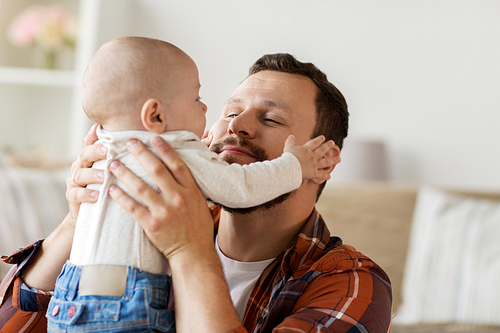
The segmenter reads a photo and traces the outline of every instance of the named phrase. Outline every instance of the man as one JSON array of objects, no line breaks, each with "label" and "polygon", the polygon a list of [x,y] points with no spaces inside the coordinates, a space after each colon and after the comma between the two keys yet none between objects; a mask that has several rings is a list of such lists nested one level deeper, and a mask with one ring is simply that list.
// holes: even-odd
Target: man
[{"label": "man", "polygon": [[[165,141],[157,138],[151,142],[160,160],[138,142],[131,141],[128,148],[146,168],[161,189],[159,193],[150,188],[117,162],[110,170],[148,206],[139,205],[117,187],[110,189],[110,195],[139,222],[152,242],[168,259],[172,270],[177,330],[195,332],[310,332],[387,332],[390,326],[391,306],[391,289],[388,277],[376,264],[335,237],[330,238],[329,232],[314,206],[324,184],[320,181],[307,181],[297,190],[262,206],[242,211],[222,209],[218,222],[216,248],[214,247],[212,217],[200,192],[186,167]],[[341,94],[315,66],[299,62],[290,55],[278,54],[261,57],[253,66],[248,77],[236,90],[226,103],[220,120],[213,126],[210,134],[211,148],[225,161],[244,164],[281,156],[284,142],[290,133],[295,135],[297,143],[304,143],[316,134],[323,134],[338,144],[326,154],[337,157],[347,132],[347,107]],[[36,252],[24,273],[24,281],[28,286],[46,290],[53,286],[54,274],[67,256],[66,247],[79,202],[93,202],[94,192],[74,185],[99,182],[99,173],[87,168],[96,160],[103,158],[98,146],[87,146],[73,166],[75,179],[68,181],[68,198],[70,202],[70,215],[42,245],[42,250]],[[244,265],[267,261],[268,265],[253,275],[234,271],[225,263],[223,272],[221,261]],[[245,305],[239,318],[233,303]],[[89,145],[96,140],[91,132],[86,140]],[[58,253],[56,260],[49,256]],[[219,211],[212,210],[215,217]]]}]

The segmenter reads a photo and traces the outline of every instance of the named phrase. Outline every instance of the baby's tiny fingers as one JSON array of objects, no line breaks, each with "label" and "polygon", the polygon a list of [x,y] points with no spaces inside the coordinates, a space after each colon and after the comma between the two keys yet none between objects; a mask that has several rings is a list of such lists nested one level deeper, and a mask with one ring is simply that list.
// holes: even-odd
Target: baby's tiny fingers
[{"label": "baby's tiny fingers", "polygon": [[332,166],[336,164],[336,158],[334,157],[325,157],[318,160],[318,169],[323,169]]},{"label": "baby's tiny fingers", "polygon": [[335,144],[333,140],[328,140],[330,141],[325,142],[322,144],[316,149],[314,151],[317,157],[319,158],[323,156],[331,149],[335,147]]},{"label": "baby's tiny fingers", "polygon": [[323,135],[322,135],[315,137],[316,138],[310,140],[304,145],[305,147],[314,151],[315,150],[319,147],[320,147],[323,142],[325,141],[325,136]]},{"label": "baby's tiny fingers", "polygon": [[317,175],[316,179],[327,180],[331,179],[331,177],[330,173],[326,172],[319,171],[317,174]]}]

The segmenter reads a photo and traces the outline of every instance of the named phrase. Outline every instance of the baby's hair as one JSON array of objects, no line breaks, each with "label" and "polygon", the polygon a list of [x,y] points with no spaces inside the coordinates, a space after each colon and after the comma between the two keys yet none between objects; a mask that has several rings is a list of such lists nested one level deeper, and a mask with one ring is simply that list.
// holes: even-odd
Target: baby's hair
[{"label": "baby's hair", "polygon": [[166,97],[166,91],[169,69],[174,55],[185,53],[173,45],[161,40],[142,37],[123,37],[104,44],[96,53],[90,62],[84,75],[82,83],[81,95],[82,105],[86,113],[91,120],[102,125],[109,121],[119,119],[126,122],[128,117],[131,121],[139,119],[141,107],[148,98],[156,98],[161,101]]}]

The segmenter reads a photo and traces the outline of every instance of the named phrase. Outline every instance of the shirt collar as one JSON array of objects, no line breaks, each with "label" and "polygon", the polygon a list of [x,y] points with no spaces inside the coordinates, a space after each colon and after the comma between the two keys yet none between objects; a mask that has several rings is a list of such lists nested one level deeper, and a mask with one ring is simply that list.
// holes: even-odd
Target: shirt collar
[{"label": "shirt collar", "polygon": [[[281,257],[281,268],[283,276],[287,276],[290,274],[295,274],[300,275],[302,270],[299,268],[302,267],[306,270],[309,268],[317,255],[322,255],[330,240],[334,243],[334,247],[342,245],[342,240],[337,237],[330,237],[330,233],[323,219],[315,207],[303,226],[291,247],[287,249],[284,253],[276,258],[278,261]],[[220,215],[220,208],[213,206],[211,209],[212,216],[214,219],[214,235],[216,235],[219,223]]]}]

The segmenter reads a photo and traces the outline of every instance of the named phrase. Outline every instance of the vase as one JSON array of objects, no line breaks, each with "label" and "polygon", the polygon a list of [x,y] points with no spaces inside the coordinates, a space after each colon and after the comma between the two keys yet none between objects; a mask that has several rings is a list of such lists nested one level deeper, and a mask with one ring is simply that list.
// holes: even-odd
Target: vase
[{"label": "vase", "polygon": [[34,59],[35,65],[36,67],[46,69],[54,69],[56,68],[57,58],[57,52],[53,51],[48,51],[37,48],[35,51]]},{"label": "vase", "polygon": [[45,55],[43,62],[42,67],[48,69],[55,69],[56,67],[56,53],[54,52],[46,52]]}]

